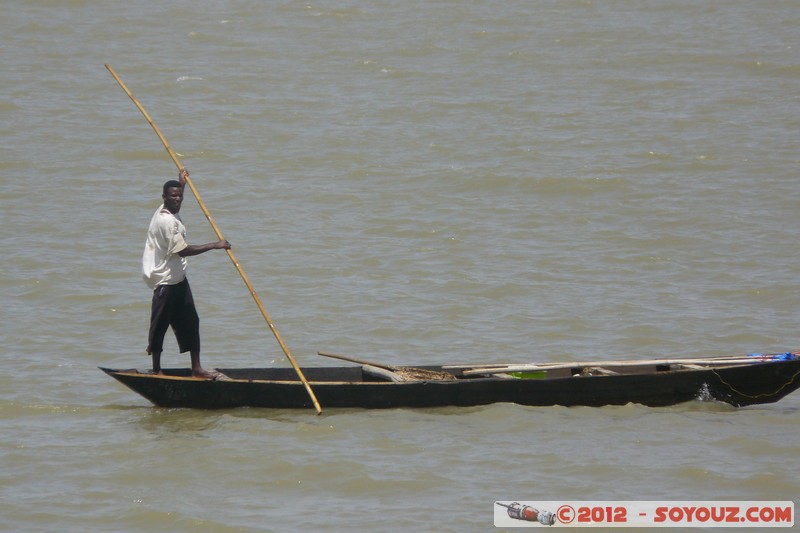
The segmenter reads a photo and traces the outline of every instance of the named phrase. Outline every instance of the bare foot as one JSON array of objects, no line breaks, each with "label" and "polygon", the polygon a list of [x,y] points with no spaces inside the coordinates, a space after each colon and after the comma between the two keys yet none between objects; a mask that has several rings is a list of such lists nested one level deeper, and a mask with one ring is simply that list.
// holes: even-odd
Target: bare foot
[{"label": "bare foot", "polygon": [[204,369],[200,368],[192,372],[193,377],[215,381],[225,376],[223,374],[217,371],[208,371]]}]

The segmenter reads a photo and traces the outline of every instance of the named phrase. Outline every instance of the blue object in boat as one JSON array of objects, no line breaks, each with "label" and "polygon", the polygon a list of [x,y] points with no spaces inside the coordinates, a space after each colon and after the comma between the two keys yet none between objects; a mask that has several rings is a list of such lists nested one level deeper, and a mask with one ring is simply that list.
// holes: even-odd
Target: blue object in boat
[{"label": "blue object in boat", "polygon": [[751,353],[747,355],[750,357],[757,357],[766,359],[767,358],[778,361],[788,361],[795,360],[798,358],[791,352],[785,352],[787,353],[771,355],[771,358],[768,354],[756,353]]}]

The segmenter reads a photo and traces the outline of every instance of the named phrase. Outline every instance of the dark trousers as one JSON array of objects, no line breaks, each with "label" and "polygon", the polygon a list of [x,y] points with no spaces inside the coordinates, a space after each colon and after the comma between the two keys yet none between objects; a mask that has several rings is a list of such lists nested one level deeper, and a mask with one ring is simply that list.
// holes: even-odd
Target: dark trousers
[{"label": "dark trousers", "polygon": [[188,279],[174,285],[160,285],[154,290],[152,302],[149,338],[148,353],[161,353],[163,349],[163,342],[167,329],[171,326],[176,336],[180,352],[200,352],[199,321]]}]

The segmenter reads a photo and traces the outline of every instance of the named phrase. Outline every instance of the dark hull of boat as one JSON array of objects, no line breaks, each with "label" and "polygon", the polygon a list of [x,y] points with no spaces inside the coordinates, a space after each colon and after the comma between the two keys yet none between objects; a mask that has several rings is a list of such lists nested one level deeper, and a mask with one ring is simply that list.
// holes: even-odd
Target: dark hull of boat
[{"label": "dark hull of boat", "polygon": [[[800,387],[800,360],[751,363],[710,368],[663,370],[652,364],[652,371],[639,370],[624,374],[584,376],[568,375],[543,379],[519,379],[504,377],[465,377],[458,371],[453,372],[459,379],[444,381],[422,381],[394,382],[377,380],[366,375],[360,367],[310,367],[302,369],[322,408],[363,408],[367,409],[440,407],[447,406],[476,406],[502,402],[531,406],[596,406],[638,404],[655,407],[673,405],[694,400],[721,401],[737,407],[775,402]],[[313,408],[308,393],[291,368],[218,369],[231,380],[212,381],[190,378],[188,370],[170,370],[159,376],[133,370],[101,369],[157,406],[210,409],[252,407],[284,409],[293,408]],[[441,370],[427,365],[426,369]]]}]

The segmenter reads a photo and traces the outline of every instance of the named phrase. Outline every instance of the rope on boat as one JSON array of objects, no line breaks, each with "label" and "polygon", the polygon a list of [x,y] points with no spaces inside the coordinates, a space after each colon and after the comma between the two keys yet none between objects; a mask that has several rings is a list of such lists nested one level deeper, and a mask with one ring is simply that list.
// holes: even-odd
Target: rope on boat
[{"label": "rope on boat", "polygon": [[720,382],[728,387],[733,392],[744,397],[755,399],[774,396],[793,383],[800,374],[800,369],[785,383],[780,387],[774,391],[769,393],[763,393],[755,395],[750,395],[738,390],[720,376],[716,370],[712,368],[712,372],[716,375]]}]

